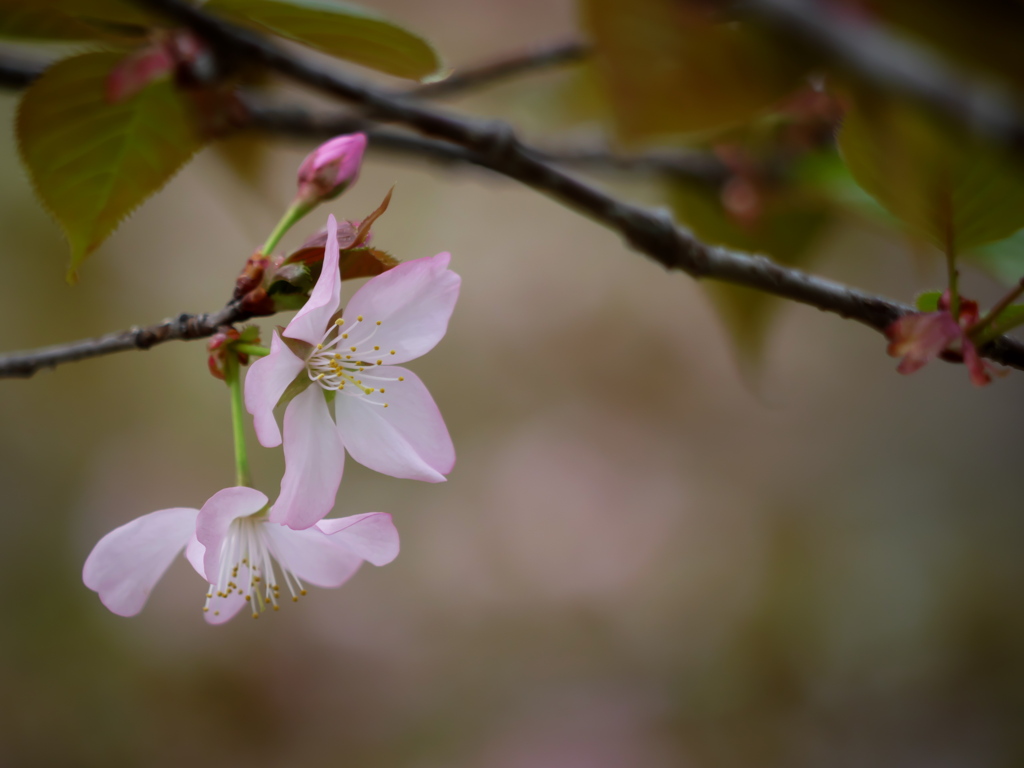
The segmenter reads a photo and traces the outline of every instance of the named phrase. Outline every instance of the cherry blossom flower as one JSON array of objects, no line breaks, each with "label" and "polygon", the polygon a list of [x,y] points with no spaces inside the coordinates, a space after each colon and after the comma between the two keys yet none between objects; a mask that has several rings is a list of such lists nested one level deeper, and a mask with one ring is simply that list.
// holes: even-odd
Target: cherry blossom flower
[{"label": "cherry blossom flower", "polygon": [[959,317],[955,319],[950,310],[950,298],[947,290],[938,300],[938,311],[907,314],[895,321],[886,328],[885,335],[890,342],[887,351],[890,356],[902,358],[896,370],[903,374],[909,374],[918,370],[935,357],[945,356],[957,361],[962,360],[967,368],[972,382],[977,386],[984,386],[991,382],[993,374],[999,375],[998,369],[981,358],[974,343],[967,332],[979,319],[978,304],[971,300],[961,299]]},{"label": "cherry blossom flower", "polygon": [[264,513],[269,499],[256,489],[238,486],[218,491],[201,509],[173,508],[149,513],[111,531],[98,542],[86,560],[82,573],[85,585],[98,593],[103,604],[117,616],[134,616],[142,610],[153,587],[183,548],[191,565],[209,584],[203,611],[208,623],[223,624],[245,607],[255,619],[266,609],[277,610],[280,602],[306,595],[306,583],[323,587],[339,587],[356,572],[364,560],[379,566],[391,562],[399,552],[399,537],[389,514],[377,512],[325,520],[301,532],[269,521]]},{"label": "cherry blossom flower", "polygon": [[[448,269],[450,257],[447,253],[406,262],[366,282],[349,301],[343,318],[338,316],[341,287],[335,218],[330,216],[322,272],[307,302],[283,331],[272,338],[270,354],[252,364],[245,381],[245,402],[260,443],[267,448],[284,444],[286,467],[279,497],[268,518],[300,530],[314,524],[332,509],[341,479],[345,452],[367,467],[395,477],[442,483],[455,464],[454,448],[440,412],[423,383],[414,373],[396,364],[417,358],[430,350],[443,338],[459,292],[460,277]],[[286,392],[304,387],[288,404],[283,418],[283,439],[273,411]],[[333,403],[333,420],[328,401]]]}]

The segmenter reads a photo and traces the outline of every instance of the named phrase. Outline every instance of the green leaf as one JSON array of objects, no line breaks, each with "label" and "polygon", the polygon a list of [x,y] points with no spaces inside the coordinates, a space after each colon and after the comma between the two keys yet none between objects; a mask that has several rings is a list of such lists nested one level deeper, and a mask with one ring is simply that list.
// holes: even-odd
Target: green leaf
[{"label": "green leaf", "polygon": [[323,0],[211,0],[203,8],[235,22],[285,37],[333,56],[401,77],[420,80],[436,75],[443,65],[439,56],[427,41],[392,22],[362,9]]},{"label": "green leaf", "polygon": [[920,294],[916,297],[915,302],[916,308],[921,312],[934,312],[938,310],[938,302],[942,295],[942,291],[928,291]]},{"label": "green leaf", "polygon": [[[755,253],[767,254],[777,261],[792,266],[804,266],[813,254],[817,240],[832,216],[828,203],[798,189],[783,189],[763,199],[763,211],[756,221],[749,224],[740,223],[724,208],[718,187],[696,183],[675,183],[670,190],[669,201],[677,218],[705,242]],[[742,361],[758,363],[771,323],[771,318],[781,301],[765,293],[748,288],[708,281],[706,289],[731,334]]]},{"label": "green leaf", "polygon": [[72,249],[68,280],[74,282],[79,265],[135,207],[163,186],[203,144],[188,103],[169,82],[155,83],[121,104],[108,104],[103,97],[107,75],[120,58],[118,54],[98,51],[64,59],[47,70],[25,93],[17,116],[17,133],[20,152],[39,197],[63,227]]},{"label": "green leaf", "polygon": [[1005,239],[976,248],[967,258],[970,262],[987,272],[1001,282],[1008,285],[1017,284],[1024,276],[1024,228]]},{"label": "green leaf", "polygon": [[950,246],[957,255],[982,244],[1005,238],[1024,226],[1024,175],[1015,163],[971,136],[965,135],[907,103],[860,94],[845,117],[839,139],[840,150],[855,180],[915,235],[945,251]]},{"label": "green leaf", "polygon": [[130,0],[30,0],[35,3],[54,6],[69,14],[84,20],[131,27],[146,27],[156,25],[168,26],[167,20],[146,11]]},{"label": "green leaf", "polygon": [[153,17],[120,0],[0,0],[0,37],[7,37],[31,40],[124,40],[143,31],[143,27],[153,23]]},{"label": "green leaf", "polygon": [[775,39],[742,25],[715,23],[708,18],[706,5],[692,0],[582,0],[583,23],[593,37],[596,64],[614,111],[619,135],[625,141],[637,141],[653,137],[719,129],[743,123],[763,111],[798,85],[807,64],[795,47],[782,47]]},{"label": "green leaf", "polygon": [[97,36],[97,31],[78,19],[57,10],[41,6],[33,2],[8,2],[0,2],[0,37],[29,40],[88,40]]}]

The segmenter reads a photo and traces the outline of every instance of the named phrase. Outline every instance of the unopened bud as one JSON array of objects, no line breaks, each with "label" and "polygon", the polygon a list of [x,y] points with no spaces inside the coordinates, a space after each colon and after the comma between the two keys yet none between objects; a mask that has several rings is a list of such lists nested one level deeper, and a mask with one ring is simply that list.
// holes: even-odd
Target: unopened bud
[{"label": "unopened bud", "polygon": [[367,137],[363,132],[336,137],[323,144],[307,156],[299,168],[298,177],[298,199],[310,204],[332,199],[346,190],[358,177],[363,155],[367,145]]}]

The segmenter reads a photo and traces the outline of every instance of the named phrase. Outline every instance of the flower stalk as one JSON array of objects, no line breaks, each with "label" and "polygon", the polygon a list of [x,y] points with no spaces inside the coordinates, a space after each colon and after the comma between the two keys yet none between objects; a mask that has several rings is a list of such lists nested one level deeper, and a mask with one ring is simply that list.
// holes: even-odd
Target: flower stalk
[{"label": "flower stalk", "polygon": [[271,255],[273,251],[287,232],[316,206],[297,199],[286,211],[260,250],[261,255]]},{"label": "flower stalk", "polygon": [[236,486],[252,487],[252,479],[248,461],[245,439],[244,424],[245,417],[239,359],[236,349],[228,349],[225,361],[225,381],[229,388],[236,472]]}]

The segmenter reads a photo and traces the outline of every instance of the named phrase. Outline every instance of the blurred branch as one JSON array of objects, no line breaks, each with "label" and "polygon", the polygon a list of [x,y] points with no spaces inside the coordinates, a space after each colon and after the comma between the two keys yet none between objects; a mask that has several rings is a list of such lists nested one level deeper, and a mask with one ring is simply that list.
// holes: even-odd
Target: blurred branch
[{"label": "blurred branch", "polygon": [[82,360],[128,350],[144,350],[161,343],[172,340],[187,340],[208,337],[214,334],[220,327],[244,321],[253,316],[243,311],[233,301],[218,312],[194,315],[186,314],[145,327],[136,327],[99,337],[45,347],[34,350],[0,355],[0,378],[29,378],[41,369],[54,367],[59,364]]},{"label": "blurred branch", "polygon": [[536,49],[494,60],[474,67],[456,71],[443,80],[419,86],[407,94],[419,98],[441,98],[462,93],[493,84],[497,81],[532,71],[583,60],[589,54],[589,47],[578,41],[569,41]]},{"label": "blurred branch", "polygon": [[739,0],[735,6],[738,10],[851,71],[864,80],[883,89],[895,92],[926,105],[989,140],[1024,156],[1024,117],[1019,106],[997,84],[960,71],[932,52],[884,28],[848,14],[840,15],[836,4],[810,0]]},{"label": "blurred branch", "polygon": [[[474,163],[471,154],[451,144],[377,127],[373,122],[351,112],[320,113],[298,106],[269,106],[253,95],[242,93],[239,98],[246,111],[244,122],[236,126],[240,129],[251,129],[293,138],[327,139],[340,134],[361,131],[369,136],[373,150],[416,156],[446,164]],[[538,159],[572,167],[602,172],[613,171],[654,174],[711,184],[723,184],[730,175],[729,169],[711,153],[696,151],[654,151],[636,155],[621,155],[601,146],[556,149],[530,149]],[[444,96],[492,83],[496,80],[534,69],[580,59],[587,50],[581,43],[564,43],[530,53],[513,56],[471,69],[441,82],[418,87],[408,94],[418,98]],[[28,60],[0,51],[0,87],[25,88],[44,71],[51,62]]]},{"label": "blurred branch", "polygon": [[[475,153],[450,143],[378,126],[374,123],[351,112],[323,113],[295,106],[268,106],[252,96],[245,94],[240,97],[247,116],[239,128],[259,130],[292,138],[309,138],[324,140],[340,134],[361,131],[368,135],[371,149],[422,157],[432,161],[448,164],[472,164],[485,165]],[[531,147],[527,150],[539,160],[577,168],[598,171],[620,171],[655,174],[712,184],[723,184],[731,174],[728,167],[712,154],[699,151],[653,151],[638,155],[619,155],[602,146],[541,149]]]},{"label": "blurred branch", "polygon": [[0,51],[0,87],[13,88],[24,88],[41,75],[50,62],[33,60],[18,56],[14,56],[6,52]]}]

